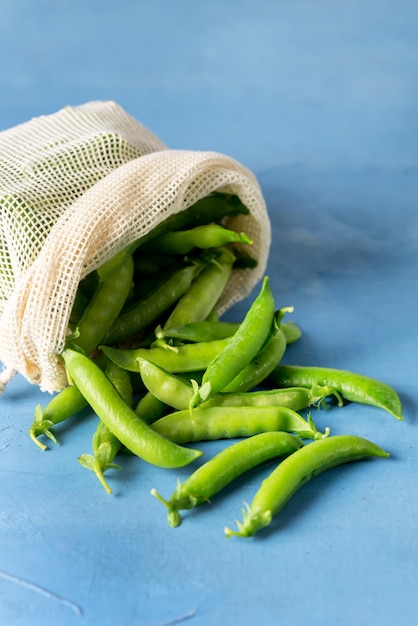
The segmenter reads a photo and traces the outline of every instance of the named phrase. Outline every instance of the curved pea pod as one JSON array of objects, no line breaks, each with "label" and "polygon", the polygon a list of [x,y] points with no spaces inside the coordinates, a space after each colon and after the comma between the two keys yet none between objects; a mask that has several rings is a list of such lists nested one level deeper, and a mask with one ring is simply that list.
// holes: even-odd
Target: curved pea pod
[{"label": "curved pea pod", "polygon": [[281,462],[262,483],[251,504],[243,512],[243,522],[237,522],[238,530],[234,531],[225,527],[225,533],[227,537],[233,536],[249,537],[270,524],[273,518],[284,506],[296,491],[311,479],[328,470],[342,464],[372,457],[381,457],[385,458],[390,455],[376,444],[366,439],[351,435],[338,435],[315,441],[301,448]]},{"label": "curved pea pod", "polygon": [[201,456],[202,451],[186,448],[178,445],[160,435],[136,415],[134,411],[122,398],[105,374],[86,356],[68,348],[63,351],[62,355],[69,376],[77,386],[92,408],[117,439],[130,451],[144,460],[159,467],[172,468],[184,466]]},{"label": "curved pea pod", "polygon": [[305,419],[296,412],[286,407],[275,406],[263,407],[252,406],[230,407],[205,407],[201,406],[192,410],[177,411],[164,416],[152,424],[152,428],[161,435],[178,444],[183,444],[207,440],[227,439],[251,436],[262,432],[281,431],[299,434],[302,438],[313,439],[327,437],[329,433],[329,428],[323,434],[317,430],[311,418]]},{"label": "curved pea pod", "polygon": [[281,322],[281,328],[285,335],[287,344],[291,344],[294,343],[300,339],[302,335],[302,331],[296,323],[291,321],[289,322]]},{"label": "curved pea pod", "polygon": [[[66,420],[72,418],[88,406],[88,403],[77,387],[73,385],[69,385],[54,395],[43,409],[40,404],[36,406],[34,414],[34,420],[29,430],[29,434],[32,439],[44,452],[48,447],[40,441],[39,437],[44,435],[56,444],[57,443],[55,427]],[[106,365],[106,358],[99,353],[95,360],[96,365],[103,369]]]},{"label": "curved pea pod", "polygon": [[221,390],[225,392],[246,392],[256,387],[264,381],[280,361],[285,353],[287,344],[285,336],[281,328],[274,325],[273,330],[269,338],[258,354],[256,354],[252,360],[243,367],[240,372]]},{"label": "curved pea pod", "polygon": [[177,409],[186,409],[190,404],[194,392],[192,384],[173,374],[167,372],[162,368],[152,362],[145,359],[140,359],[140,374],[143,382],[148,391],[152,393],[158,400],[171,407]]},{"label": "curved pea pod", "polygon": [[395,390],[385,383],[358,373],[330,368],[310,366],[278,365],[270,374],[269,379],[273,384],[284,387],[296,385],[310,387],[318,386],[327,387],[333,390],[334,395],[340,395],[343,400],[370,405],[387,411],[397,419],[402,421],[402,407],[400,399]]},{"label": "curved pea pod", "polygon": [[182,483],[179,481],[175,490],[169,500],[165,500],[154,488],[150,493],[158,498],[168,509],[168,521],[171,526],[178,526],[181,522],[180,510],[191,509],[201,504],[210,502],[211,498],[240,476],[261,464],[276,458],[293,453],[304,445],[300,439],[289,433],[278,431],[258,434],[230,445],[201,466]]},{"label": "curved pea pod", "polygon": [[256,355],[262,347],[270,332],[275,315],[274,304],[274,299],[268,277],[264,277],[260,292],[248,311],[244,319],[226,347],[211,362],[203,375],[201,387],[195,395],[194,402],[195,406],[207,399],[210,395],[214,394],[226,388],[227,386]]}]

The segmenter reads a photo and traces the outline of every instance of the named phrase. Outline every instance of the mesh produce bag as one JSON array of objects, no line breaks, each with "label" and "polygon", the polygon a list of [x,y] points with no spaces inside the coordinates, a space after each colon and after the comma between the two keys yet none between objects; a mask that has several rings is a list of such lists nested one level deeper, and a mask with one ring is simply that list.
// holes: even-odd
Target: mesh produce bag
[{"label": "mesh produce bag", "polygon": [[214,191],[237,195],[250,213],[226,219],[229,228],[246,232],[253,241],[251,255],[259,261],[255,269],[236,269],[223,295],[220,313],[247,295],[265,271],[270,243],[270,224],[261,191],[253,173],[231,158],[214,152],[169,149],[154,135],[115,103],[110,101],[88,103],[78,107],[68,107],[48,116],[39,117],[0,133],[0,360],[4,366],[0,380],[1,389],[16,371],[45,391],[54,392],[67,384],[65,371],[58,355],[63,350],[69,326],[69,319],[78,286],[82,279],[128,245],[145,235],[166,218],[186,209]]}]

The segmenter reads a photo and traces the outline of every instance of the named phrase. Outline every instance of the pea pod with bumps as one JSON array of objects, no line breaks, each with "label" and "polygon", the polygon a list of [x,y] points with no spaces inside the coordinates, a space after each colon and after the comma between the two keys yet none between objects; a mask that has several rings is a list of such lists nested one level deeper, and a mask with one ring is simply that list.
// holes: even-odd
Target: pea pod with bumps
[{"label": "pea pod with bumps", "polygon": [[402,407],[400,399],[395,390],[385,383],[367,376],[349,371],[323,367],[287,365],[278,365],[270,374],[269,379],[273,384],[284,387],[293,385],[310,387],[317,386],[327,387],[333,390],[334,395],[340,396],[340,404],[345,400],[373,406],[387,411],[397,419],[402,421]]},{"label": "pea pod with bumps", "polygon": [[364,438],[352,435],[336,435],[325,439],[317,440],[301,448],[285,459],[278,465],[262,483],[255,495],[250,506],[243,512],[243,522],[237,522],[238,530],[224,529],[227,537],[233,536],[250,537],[271,523],[272,519],[284,506],[293,495],[306,483],[313,478],[326,471],[342,464],[372,457],[381,457],[386,458],[390,455],[376,444]]},{"label": "pea pod with bumps", "polygon": [[188,408],[191,402],[194,392],[192,384],[181,378],[164,370],[157,365],[145,359],[140,359],[140,374],[143,382],[148,391],[154,395],[159,401],[175,409],[180,410]]},{"label": "pea pod with bumps", "polygon": [[258,353],[268,336],[273,322],[275,312],[274,307],[274,299],[268,277],[264,277],[261,289],[257,297],[251,306],[244,319],[226,347],[214,358],[207,368],[203,376],[201,385],[195,394],[192,404],[196,406],[205,400],[211,395],[223,390]]},{"label": "pea pod with bumps", "polygon": [[161,435],[179,444],[184,444],[206,440],[229,439],[251,436],[262,432],[279,431],[294,433],[303,438],[310,439],[323,438],[329,436],[329,428],[325,429],[324,433],[318,431],[310,415],[306,421],[298,412],[283,406],[241,406],[237,407],[215,406],[206,407],[201,406],[191,411],[189,409],[172,412],[152,423],[152,428]]},{"label": "pea pod with bumps", "polygon": [[208,502],[215,495],[237,478],[255,467],[273,459],[293,453],[304,445],[300,439],[289,433],[277,431],[258,434],[228,446],[196,470],[182,483],[178,482],[177,487],[168,501],[166,500],[154,489],[150,492],[161,501],[168,509],[168,521],[171,526],[178,526],[181,522],[180,510],[187,510]]},{"label": "pea pod with bumps", "polygon": [[210,406],[227,406],[231,407],[248,406],[281,406],[286,407],[298,412],[303,410],[313,405],[320,406],[324,404],[325,400],[331,393],[330,389],[326,387],[323,388],[319,387],[311,389],[304,387],[289,387],[287,388],[281,388],[242,392],[221,392],[213,396],[208,400],[200,405],[202,408]]}]

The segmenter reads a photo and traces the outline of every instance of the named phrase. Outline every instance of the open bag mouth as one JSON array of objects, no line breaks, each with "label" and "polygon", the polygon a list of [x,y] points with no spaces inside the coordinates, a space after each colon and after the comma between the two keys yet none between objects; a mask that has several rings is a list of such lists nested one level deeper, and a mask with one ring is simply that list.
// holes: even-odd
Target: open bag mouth
[{"label": "open bag mouth", "polygon": [[270,246],[270,223],[261,190],[253,173],[232,158],[215,152],[169,149],[161,141],[114,102],[92,102],[79,107],[68,107],[52,115],[37,118],[0,134],[0,157],[3,165],[0,174],[0,262],[2,269],[0,276],[1,317],[0,322],[0,359],[7,369],[2,373],[4,381],[13,372],[17,372],[46,391],[52,392],[62,388],[67,382],[64,368],[58,355],[63,351],[68,331],[70,315],[80,281],[126,247],[146,235],[167,218],[180,213],[214,192],[236,195],[249,213],[224,219],[229,229],[246,232],[253,242],[251,253],[257,262],[256,269],[236,269],[219,303],[221,313],[248,294],[264,273]]}]

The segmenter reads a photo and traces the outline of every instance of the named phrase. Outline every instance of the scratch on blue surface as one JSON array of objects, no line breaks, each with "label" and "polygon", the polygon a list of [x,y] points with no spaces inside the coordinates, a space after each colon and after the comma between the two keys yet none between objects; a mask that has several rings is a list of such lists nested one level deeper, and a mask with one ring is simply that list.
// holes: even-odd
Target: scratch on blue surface
[{"label": "scratch on blue surface", "polygon": [[197,610],[193,609],[190,611],[180,616],[161,623],[156,626],[172,626],[175,624],[177,624],[192,618],[196,616],[196,611]]},{"label": "scratch on blue surface", "polygon": [[25,588],[65,605],[75,612],[79,617],[82,617],[83,613],[81,608],[77,604],[42,587],[24,579],[15,576],[3,571],[0,571],[0,577],[6,580],[17,584]]}]

